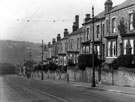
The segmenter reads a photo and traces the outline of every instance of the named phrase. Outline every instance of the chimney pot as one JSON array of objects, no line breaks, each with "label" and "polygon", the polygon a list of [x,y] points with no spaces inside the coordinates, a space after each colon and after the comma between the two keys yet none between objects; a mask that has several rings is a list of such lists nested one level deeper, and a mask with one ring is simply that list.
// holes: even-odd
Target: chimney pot
[{"label": "chimney pot", "polygon": [[55,38],[53,38],[52,43],[53,44],[55,44],[56,43]]},{"label": "chimney pot", "polygon": [[90,16],[90,14],[86,14],[85,22],[86,22],[91,19]]},{"label": "chimney pot", "polygon": [[57,41],[60,41],[61,39],[61,38],[60,34],[57,34]]},{"label": "chimney pot", "polygon": [[64,37],[67,37],[69,32],[68,33],[68,29],[64,29]]}]

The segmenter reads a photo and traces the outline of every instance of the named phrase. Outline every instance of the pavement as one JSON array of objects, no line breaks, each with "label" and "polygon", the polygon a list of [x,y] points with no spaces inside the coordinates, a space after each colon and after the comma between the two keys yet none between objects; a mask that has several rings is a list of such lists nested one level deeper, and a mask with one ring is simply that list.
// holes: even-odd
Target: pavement
[{"label": "pavement", "polygon": [[[59,84],[70,85],[75,87],[79,87],[91,89],[103,91],[109,91],[119,93],[127,94],[131,95],[135,95],[135,87],[127,87],[112,85],[98,84],[96,84],[96,87],[91,87],[91,83],[85,82],[79,82],[71,81],[67,82],[66,80],[61,80],[46,78],[45,77],[43,81],[48,82],[54,83],[55,84]],[[41,80],[39,79],[33,79],[36,80]]]}]

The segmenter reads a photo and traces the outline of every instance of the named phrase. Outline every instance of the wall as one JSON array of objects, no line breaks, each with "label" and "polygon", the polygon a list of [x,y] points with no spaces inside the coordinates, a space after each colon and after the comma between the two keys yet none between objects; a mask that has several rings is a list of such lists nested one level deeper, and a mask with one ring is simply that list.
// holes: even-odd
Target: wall
[{"label": "wall", "polygon": [[[98,73],[98,70],[95,70],[95,75],[96,83],[100,82],[102,84],[115,85],[126,86],[130,86],[135,87],[135,69],[131,69],[119,68],[119,70],[112,71],[108,69],[104,69],[104,71],[102,68],[101,75]],[[67,73],[69,74],[69,80],[72,81],[87,82],[91,82],[92,80],[92,68],[86,68],[86,70],[85,71],[77,70],[70,69],[67,71],[69,72],[65,73],[56,72],[52,73],[49,71],[45,73],[44,74],[44,78],[48,78],[60,80],[60,79],[63,80],[67,80]],[[41,73],[39,72],[35,72],[37,73],[33,73],[33,76],[38,79],[40,79],[41,75]],[[101,78],[101,81],[98,80]]]}]

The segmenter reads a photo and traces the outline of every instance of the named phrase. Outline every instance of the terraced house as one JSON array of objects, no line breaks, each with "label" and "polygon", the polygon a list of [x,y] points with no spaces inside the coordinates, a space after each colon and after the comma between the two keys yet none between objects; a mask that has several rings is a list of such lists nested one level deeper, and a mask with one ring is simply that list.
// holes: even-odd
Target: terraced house
[{"label": "terraced house", "polygon": [[83,26],[79,28],[79,17],[77,14],[75,17],[75,21],[73,24],[71,33],[68,33],[67,29],[64,30],[64,36],[61,40],[60,33],[57,37],[57,42],[53,43],[53,46],[55,43],[55,52],[56,59],[58,56],[58,64],[61,65],[66,66],[67,64],[67,60],[70,59],[75,63],[78,63],[78,56],[81,54],[92,54],[93,31],[93,26],[94,25],[94,49],[95,54],[97,54],[100,59],[104,59],[106,63],[110,63],[120,55],[122,54],[126,55],[127,54],[134,54],[135,52],[135,0],[127,0],[124,2],[116,6],[113,6],[113,1],[111,0],[107,0],[104,4],[104,11],[94,16],[94,24],[93,23],[93,20],[91,15],[90,14],[86,14],[86,16],[82,25]]},{"label": "terraced house", "polygon": [[121,54],[134,54],[135,52],[135,0],[127,0],[121,4],[113,7],[113,2],[111,0],[107,0],[105,3],[105,32],[106,44],[106,48],[105,53],[106,51],[106,61],[110,62],[116,58]]}]

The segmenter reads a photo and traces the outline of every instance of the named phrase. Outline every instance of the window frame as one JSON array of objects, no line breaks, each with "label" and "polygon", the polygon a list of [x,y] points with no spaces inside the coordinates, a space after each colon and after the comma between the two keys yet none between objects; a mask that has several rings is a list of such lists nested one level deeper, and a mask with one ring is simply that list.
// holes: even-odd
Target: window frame
[{"label": "window frame", "polygon": [[[107,57],[113,57],[111,58],[116,57],[117,57],[117,40],[114,39],[112,40],[107,41]],[[112,45],[115,44],[115,47]],[[110,42],[110,46],[109,44]]]},{"label": "window frame", "polygon": [[133,30],[134,29],[133,24],[133,13],[129,13],[129,30]]},{"label": "window frame", "polygon": [[116,17],[112,18],[112,33],[115,33],[116,31],[116,18],[114,18]]},{"label": "window frame", "polygon": [[96,30],[97,38],[101,37],[100,36],[100,25],[98,25],[96,26]]}]

